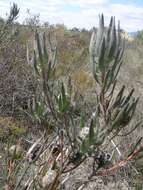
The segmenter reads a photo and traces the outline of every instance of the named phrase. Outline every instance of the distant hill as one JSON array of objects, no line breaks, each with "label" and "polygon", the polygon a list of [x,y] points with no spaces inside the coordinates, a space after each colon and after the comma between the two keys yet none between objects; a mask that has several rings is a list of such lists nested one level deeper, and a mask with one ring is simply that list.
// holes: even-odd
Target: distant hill
[{"label": "distant hill", "polygon": [[130,32],[128,33],[131,37],[135,38],[137,36],[138,32],[138,31],[134,32]]}]

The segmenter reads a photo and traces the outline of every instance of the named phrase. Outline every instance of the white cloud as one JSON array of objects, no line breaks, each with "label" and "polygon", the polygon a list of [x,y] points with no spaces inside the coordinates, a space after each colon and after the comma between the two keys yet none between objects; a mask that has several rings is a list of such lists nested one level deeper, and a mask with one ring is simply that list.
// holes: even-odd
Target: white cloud
[{"label": "white cloud", "polygon": [[[113,4],[109,2],[111,1],[109,0],[29,0],[31,1],[25,0],[15,0],[15,2],[19,5],[20,9],[19,21],[21,21],[27,16],[26,13],[27,8],[29,8],[32,14],[36,14],[40,13],[40,17],[42,21],[48,21],[52,24],[53,23],[63,23],[69,27],[80,27],[80,28],[84,27],[89,29],[98,24],[98,18],[99,14],[104,13],[105,17],[105,23],[108,23],[111,16],[115,16],[116,20],[120,20],[122,28],[128,31],[134,31],[143,29],[143,6],[138,7],[140,6],[129,4],[124,5],[120,3]],[[0,16],[5,16],[5,13],[9,11],[10,3],[11,0],[0,0]]]},{"label": "white cloud", "polygon": [[108,2],[108,0],[65,0],[65,2],[67,2],[71,4],[78,5],[81,7],[85,7],[89,5],[102,5]]},{"label": "white cloud", "polygon": [[[103,5],[99,4],[99,5],[89,7],[81,9],[81,11],[74,13],[70,12],[60,13],[60,14],[64,20],[65,24],[71,27],[72,27],[75,25],[77,27],[81,27],[90,28],[94,26],[97,26],[98,22],[99,14],[104,13],[105,17],[105,23],[108,24],[111,16],[115,16],[116,17],[116,21],[120,19],[121,27],[124,29],[128,31],[134,31],[143,29],[143,7],[139,7],[134,5],[112,4],[107,4]],[[83,1],[85,0],[80,0]]]}]

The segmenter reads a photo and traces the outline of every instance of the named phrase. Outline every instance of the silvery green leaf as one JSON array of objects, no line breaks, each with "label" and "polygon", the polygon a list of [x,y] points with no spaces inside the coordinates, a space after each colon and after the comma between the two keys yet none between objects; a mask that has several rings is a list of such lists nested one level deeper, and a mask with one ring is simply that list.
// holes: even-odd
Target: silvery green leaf
[{"label": "silvery green leaf", "polygon": [[38,33],[36,33],[36,36],[35,36],[37,44],[37,47],[39,58],[42,66],[43,58],[42,53],[42,49],[40,41],[40,38]]},{"label": "silvery green leaf", "polygon": [[108,51],[109,53],[108,54],[109,58],[112,58],[114,55],[116,48],[116,33],[115,22],[115,18],[114,18],[112,23],[110,35],[109,47],[107,48],[109,48]]},{"label": "silvery green leaf", "polygon": [[94,134],[94,125],[93,118],[90,123],[89,132],[89,143],[90,145],[94,144],[94,139],[95,141]]},{"label": "silvery green leaf", "polygon": [[99,55],[99,61],[98,59],[100,71],[103,72],[105,71],[105,64],[107,63],[104,63],[105,49],[105,38],[103,37],[100,48]]},{"label": "silvery green leaf", "polygon": [[94,54],[95,45],[96,41],[96,32],[94,27],[93,30],[91,37],[89,48],[90,55],[93,56]]},{"label": "silvery green leaf", "polygon": [[113,17],[111,17],[109,26],[106,33],[105,37],[106,45],[106,49],[108,50],[110,39],[110,35],[112,27],[113,19]]},{"label": "silvery green leaf", "polygon": [[40,75],[39,68],[38,70],[38,65],[36,57],[36,52],[34,50],[34,57],[33,62],[35,73],[38,75]]},{"label": "silvery green leaf", "polygon": [[122,102],[123,106],[131,100],[129,99],[131,99],[134,92],[134,90],[133,88],[125,99],[123,103]]},{"label": "silvery green leaf", "polygon": [[46,37],[44,32],[43,37],[43,50],[45,59],[48,60],[48,55],[46,45]]},{"label": "silvery green leaf", "polygon": [[85,140],[83,140],[80,148],[81,153],[86,154],[88,152],[89,148],[88,142],[85,138]]},{"label": "silvery green leaf", "polygon": [[99,19],[99,27],[97,31],[97,32],[96,36],[97,34],[96,41],[95,53],[98,57],[99,49],[103,36],[104,32],[104,19],[103,14],[102,14]]},{"label": "silvery green leaf", "polygon": [[80,128],[84,128],[85,124],[83,113],[81,114],[80,123]]},{"label": "silvery green leaf", "polygon": [[118,28],[116,34],[117,32],[116,39],[117,37],[116,42],[116,44],[115,57],[117,56],[121,43],[121,39],[120,30],[120,22],[118,20]]},{"label": "silvery green leaf", "polygon": [[115,101],[114,105],[113,103],[113,108],[114,108],[119,105],[120,105],[121,101],[123,97],[123,94],[125,89],[125,85],[123,85],[121,89],[117,95]]}]

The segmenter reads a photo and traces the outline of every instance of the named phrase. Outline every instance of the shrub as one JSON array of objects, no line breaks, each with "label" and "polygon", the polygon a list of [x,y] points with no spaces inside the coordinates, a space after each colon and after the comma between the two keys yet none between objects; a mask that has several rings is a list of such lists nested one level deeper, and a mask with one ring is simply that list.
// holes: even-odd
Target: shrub
[{"label": "shrub", "polygon": [[[93,160],[91,168],[91,172],[88,177],[88,181],[83,182],[83,185],[89,182],[95,176],[101,176],[108,175],[120,168],[125,166],[131,161],[138,157],[141,158],[141,152],[143,148],[140,146],[142,138],[141,138],[131,146],[130,150],[124,154],[121,153],[114,140],[119,135],[126,136],[134,131],[141,124],[140,120],[128,133],[122,134],[122,131],[127,128],[129,123],[133,117],[139,98],[135,98],[133,95],[134,89],[132,89],[128,95],[124,95],[125,90],[125,86],[122,87],[116,95],[115,93],[115,89],[117,81],[117,77],[121,67],[124,50],[124,42],[120,36],[120,26],[116,31],[115,22],[115,18],[112,17],[108,28],[107,30],[104,26],[104,18],[102,14],[99,19],[99,27],[97,33],[93,30],[89,49],[90,53],[90,58],[94,79],[96,83],[95,96],[96,104],[91,113],[87,113],[86,107],[84,103],[84,98],[82,103],[72,101],[72,91],[74,88],[71,80],[70,79],[66,88],[65,82],[55,80],[56,60],[56,48],[51,47],[51,49],[47,51],[46,44],[45,34],[43,34],[42,39],[38,33],[36,33],[36,39],[37,47],[34,53],[34,63],[35,79],[38,83],[36,92],[35,107],[32,113],[33,118],[42,128],[42,133],[37,141],[35,141],[27,151],[23,159],[20,163],[8,156],[8,177],[5,184],[10,187],[12,183],[15,190],[23,188],[30,189],[40,189],[42,186],[50,190],[57,189],[63,185],[68,178],[68,173],[75,170],[89,158]],[[113,152],[107,148],[108,144],[111,144],[114,148]],[[29,176],[29,174],[33,167],[33,175]],[[115,150],[117,154],[113,156]],[[16,181],[15,185],[12,181]],[[21,174],[22,169],[23,169],[23,173]],[[77,105],[79,106],[77,110]]]}]

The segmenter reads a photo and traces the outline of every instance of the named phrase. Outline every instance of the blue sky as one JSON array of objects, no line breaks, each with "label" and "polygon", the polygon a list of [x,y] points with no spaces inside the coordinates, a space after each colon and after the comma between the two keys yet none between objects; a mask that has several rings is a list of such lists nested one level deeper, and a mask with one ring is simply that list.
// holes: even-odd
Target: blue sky
[{"label": "blue sky", "polygon": [[[116,20],[120,20],[121,24],[121,27],[125,30],[129,32],[135,31],[143,29],[143,0],[14,0],[15,3],[17,3],[20,9],[19,22],[23,22],[27,15],[26,13],[27,7],[32,14],[36,14],[40,13],[40,20],[43,22],[48,21],[52,24],[60,23],[64,24],[70,28],[73,27],[85,28],[89,29],[98,24],[98,18],[99,14],[104,13],[105,17],[105,23],[108,23],[111,16],[115,16]],[[14,1],[8,0],[0,0],[0,16],[5,17],[5,13],[9,11],[10,4]]]}]

